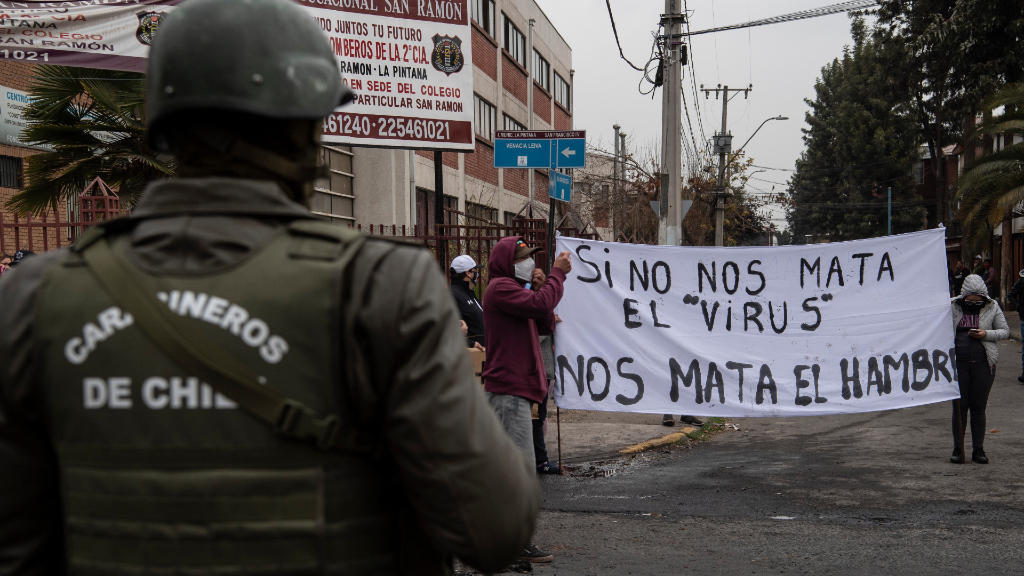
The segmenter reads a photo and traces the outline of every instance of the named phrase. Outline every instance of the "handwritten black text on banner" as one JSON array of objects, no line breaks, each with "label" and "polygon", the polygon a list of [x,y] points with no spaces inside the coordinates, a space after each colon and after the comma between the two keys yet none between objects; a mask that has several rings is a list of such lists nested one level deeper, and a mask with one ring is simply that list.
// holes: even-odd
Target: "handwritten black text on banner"
[{"label": "handwritten black text on banner", "polygon": [[562,408],[730,416],[780,416],[859,412],[919,405],[958,397],[952,349],[953,333],[945,270],[944,233],[941,229],[898,236],[841,243],[784,247],[719,248],[644,246],[560,238],[558,250],[570,250],[576,259],[557,313],[563,319],[556,332],[556,402]]}]

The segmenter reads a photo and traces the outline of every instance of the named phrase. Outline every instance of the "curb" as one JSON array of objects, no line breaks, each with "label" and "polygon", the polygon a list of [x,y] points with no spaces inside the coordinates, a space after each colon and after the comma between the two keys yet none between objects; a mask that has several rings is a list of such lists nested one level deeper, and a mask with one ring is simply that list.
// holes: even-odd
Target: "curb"
[{"label": "curb", "polygon": [[688,426],[679,431],[668,434],[658,438],[635,444],[619,450],[619,454],[635,454],[650,449],[674,443],[679,441],[689,434],[699,429],[692,426]]}]

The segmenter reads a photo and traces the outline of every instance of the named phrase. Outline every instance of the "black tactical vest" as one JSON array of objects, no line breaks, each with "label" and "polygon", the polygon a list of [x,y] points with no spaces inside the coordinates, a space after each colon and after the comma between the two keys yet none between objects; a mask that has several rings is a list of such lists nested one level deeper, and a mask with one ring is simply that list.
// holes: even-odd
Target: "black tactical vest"
[{"label": "black tactical vest", "polygon": [[[72,574],[390,574],[398,572],[394,529],[410,519],[398,518],[397,489],[374,457],[360,452],[325,452],[283,437],[171,361],[105,293],[78,255],[70,253],[62,264],[53,267],[41,289],[36,330],[47,415],[60,466],[69,568]],[[350,234],[332,225],[306,222],[285,229],[265,247],[235,267],[215,275],[154,277],[157,299],[181,321],[199,325],[214,353],[239,357],[262,377],[261,381],[321,413],[346,417],[340,293],[343,274],[338,248]],[[110,237],[114,253],[124,254],[127,238]]]}]

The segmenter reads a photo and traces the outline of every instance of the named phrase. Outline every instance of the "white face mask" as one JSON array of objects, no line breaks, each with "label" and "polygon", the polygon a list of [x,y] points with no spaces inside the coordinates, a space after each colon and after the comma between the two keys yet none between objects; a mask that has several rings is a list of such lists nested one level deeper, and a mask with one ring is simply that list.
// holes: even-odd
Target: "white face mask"
[{"label": "white face mask", "polygon": [[528,259],[518,262],[514,266],[515,277],[524,282],[530,282],[532,279],[532,275],[535,268],[535,262],[533,258],[526,258]]}]

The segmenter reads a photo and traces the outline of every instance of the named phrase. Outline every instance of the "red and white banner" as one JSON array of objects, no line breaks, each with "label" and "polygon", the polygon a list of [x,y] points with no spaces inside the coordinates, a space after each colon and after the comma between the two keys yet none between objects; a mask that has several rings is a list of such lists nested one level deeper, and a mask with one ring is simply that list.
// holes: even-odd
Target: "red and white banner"
[{"label": "red and white banner", "polygon": [[[357,95],[357,100],[324,120],[324,141],[342,144],[469,151],[474,149],[472,45],[468,0],[293,0],[306,9],[326,34],[337,57],[340,71]],[[166,13],[185,0],[94,0],[22,2],[0,0],[0,58],[38,63],[144,72],[150,45]]]}]

